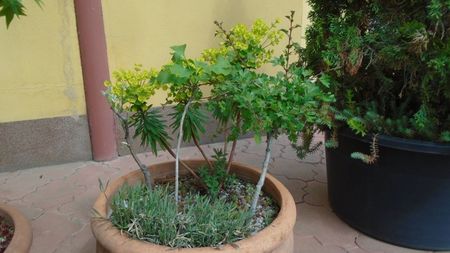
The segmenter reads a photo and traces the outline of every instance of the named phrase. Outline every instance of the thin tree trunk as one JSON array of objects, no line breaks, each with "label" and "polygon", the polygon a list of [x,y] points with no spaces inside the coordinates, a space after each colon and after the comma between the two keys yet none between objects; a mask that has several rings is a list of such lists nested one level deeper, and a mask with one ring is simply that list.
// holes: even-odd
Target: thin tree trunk
[{"label": "thin tree trunk", "polygon": [[259,196],[261,192],[262,186],[263,188],[264,183],[267,173],[269,165],[271,154],[272,134],[268,132],[267,137],[267,142],[265,158],[263,163],[262,172],[259,179],[253,198],[252,204],[251,207],[251,211],[253,215],[255,214],[257,206],[259,200]]},{"label": "thin tree trunk", "polygon": [[[231,168],[232,162],[234,158],[236,146],[237,144],[237,138],[238,140],[237,136],[236,138],[233,142],[229,158],[227,166],[227,174],[229,174]],[[237,113],[236,126],[238,128],[240,128],[240,112]]]},{"label": "thin tree trunk", "polygon": [[152,185],[151,174],[147,167],[140,160],[135,153],[132,147],[132,141],[129,134],[129,126],[128,119],[123,117],[122,115],[114,110],[112,111],[116,114],[120,121],[124,132],[125,145],[126,145],[131,155],[139,167],[144,176],[144,181],[147,188],[150,192],[152,189]]},{"label": "thin tree trunk", "polygon": [[144,179],[146,186],[150,192],[152,189],[152,184],[150,171],[148,169],[140,160],[134,152],[131,146],[131,144],[129,140],[129,137],[127,137],[126,144],[134,160],[135,160],[144,176]]},{"label": "thin tree trunk", "polygon": [[213,170],[213,166],[211,162],[208,158],[203,150],[200,145],[194,134],[193,130],[191,129],[192,138],[194,142],[194,143],[202,155],[206,162],[207,162],[210,169],[211,170]]},{"label": "thin tree trunk", "polygon": [[192,101],[192,99],[190,99],[186,104],[184,109],[180,123],[178,139],[175,162],[175,200],[178,205],[179,202],[179,155],[182,141],[183,137],[183,129],[185,117],[189,107]]}]

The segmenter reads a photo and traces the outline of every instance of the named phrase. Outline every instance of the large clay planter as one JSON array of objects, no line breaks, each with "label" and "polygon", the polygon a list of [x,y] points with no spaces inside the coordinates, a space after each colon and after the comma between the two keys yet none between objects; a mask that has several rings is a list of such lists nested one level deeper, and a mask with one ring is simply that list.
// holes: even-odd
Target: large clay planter
[{"label": "large clay planter", "polygon": [[30,249],[32,241],[32,231],[31,226],[27,218],[26,218],[16,209],[10,206],[0,204],[0,215],[8,220],[13,224],[14,228],[14,234],[12,239],[5,252],[6,253],[28,253]]},{"label": "large clay planter", "polygon": [[[294,253],[293,230],[296,218],[296,210],[295,203],[292,196],[286,188],[276,179],[270,175],[267,176],[263,190],[274,198],[280,207],[280,211],[276,219],[267,227],[253,236],[243,240],[236,242],[233,246],[227,245],[220,249],[206,247],[202,248],[180,249],[175,250],[165,246],[157,245],[142,241],[131,239],[117,229],[113,225],[109,220],[105,219],[108,211],[108,200],[124,183],[133,184],[142,181],[142,176],[140,171],[134,171],[121,177],[110,184],[104,193],[100,194],[94,205],[95,212],[102,217],[95,217],[91,219],[91,227],[97,242],[97,253],[148,253],[146,252],[159,253],[175,252],[182,253]],[[174,177],[174,161],[152,165],[149,168],[156,181],[167,180]],[[233,163],[232,168],[232,172],[242,179],[256,183],[260,174],[259,170],[243,164],[237,163]],[[198,160],[189,160],[185,162],[192,168],[196,168],[204,164],[204,161]]]}]

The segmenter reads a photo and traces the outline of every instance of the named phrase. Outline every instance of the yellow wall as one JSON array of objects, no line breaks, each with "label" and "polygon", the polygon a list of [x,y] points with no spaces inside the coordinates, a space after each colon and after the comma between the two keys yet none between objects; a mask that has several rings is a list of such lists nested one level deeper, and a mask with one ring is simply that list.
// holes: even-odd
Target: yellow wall
[{"label": "yellow wall", "polygon": [[[78,117],[86,112],[73,0],[47,0],[41,10],[33,1],[25,1],[28,16],[14,20],[8,31],[3,22],[0,26],[0,123],[7,122],[66,116]],[[218,41],[213,36],[215,29],[214,20],[224,21],[226,28],[238,23],[251,23],[257,18],[263,18],[269,22],[285,15],[295,9],[297,22],[305,24],[307,7],[304,0],[285,0],[281,1],[267,0],[140,0],[119,1],[103,0],[103,9],[110,70],[130,67],[135,63],[141,63],[147,67],[158,67],[170,60],[169,46],[188,43],[187,54],[195,58],[203,49],[216,46]],[[165,95],[160,93],[155,102],[164,102]]]},{"label": "yellow wall", "polygon": [[[196,58],[203,49],[217,46],[217,42],[214,38],[215,27],[213,23],[215,20],[224,21],[225,27],[230,27],[237,23],[251,24],[256,18],[262,18],[268,22],[284,17],[292,10],[296,10],[296,19],[299,24],[306,20],[306,0],[284,0],[278,1],[268,0],[152,0],[128,0],[125,5],[122,1],[103,1],[103,9],[110,71],[122,68],[130,68],[136,63],[142,64],[146,67],[159,67],[170,59],[170,45],[187,44],[187,55]],[[164,102],[164,96],[160,93],[155,102]]]},{"label": "yellow wall", "polygon": [[0,22],[0,122],[5,122],[65,116],[75,116],[85,114],[85,103],[75,18],[73,0],[45,0],[42,10],[32,1],[25,1],[28,16],[15,19],[7,31],[3,17]]}]

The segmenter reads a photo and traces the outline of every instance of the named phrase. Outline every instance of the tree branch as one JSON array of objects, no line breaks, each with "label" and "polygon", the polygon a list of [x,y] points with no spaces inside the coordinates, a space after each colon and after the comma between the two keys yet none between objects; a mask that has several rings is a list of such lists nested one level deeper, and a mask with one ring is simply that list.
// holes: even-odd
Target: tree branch
[{"label": "tree branch", "polygon": [[213,166],[211,162],[208,158],[203,150],[200,145],[196,137],[195,137],[193,129],[191,129],[191,132],[192,138],[194,142],[194,143],[202,155],[205,160],[208,164],[209,167],[211,171],[213,170]]},{"label": "tree branch", "polygon": [[183,129],[185,117],[189,107],[192,101],[193,95],[186,104],[182,115],[180,123],[178,139],[176,151],[175,170],[175,200],[178,205],[179,202],[179,154],[183,137]]},{"label": "tree branch", "polygon": [[[237,144],[237,138],[238,140],[237,136],[235,140],[233,140],[233,142],[232,147],[229,158],[227,166],[227,173],[228,175],[231,169],[232,162],[234,158],[236,146]],[[236,127],[239,128],[240,128],[240,122],[241,120],[240,116],[240,112],[237,113],[236,123]]]},{"label": "tree branch", "polygon": [[124,117],[118,112],[111,108],[114,113],[116,114],[119,119],[121,123],[121,125],[124,131],[124,135],[125,143],[124,143],[127,147],[131,155],[139,167],[144,176],[144,180],[147,188],[150,192],[152,189],[152,185],[151,174],[147,167],[141,161],[137,156],[134,151],[131,145],[132,141],[129,134],[129,119]]},{"label": "tree branch", "polygon": [[257,205],[259,200],[259,196],[261,192],[261,190],[264,184],[268,169],[271,156],[271,155],[272,133],[268,133],[267,136],[267,142],[265,158],[263,164],[262,170],[257,186],[256,184],[256,189],[254,194],[252,203],[251,208],[251,213],[254,215],[256,211]]}]

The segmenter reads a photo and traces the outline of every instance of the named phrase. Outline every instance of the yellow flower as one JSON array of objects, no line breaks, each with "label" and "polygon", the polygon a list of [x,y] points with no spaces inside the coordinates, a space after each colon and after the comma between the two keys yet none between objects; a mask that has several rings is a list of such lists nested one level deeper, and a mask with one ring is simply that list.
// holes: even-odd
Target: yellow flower
[{"label": "yellow flower", "polygon": [[123,104],[122,107],[123,110],[129,110],[131,108],[132,104],[129,102],[127,102]]}]

